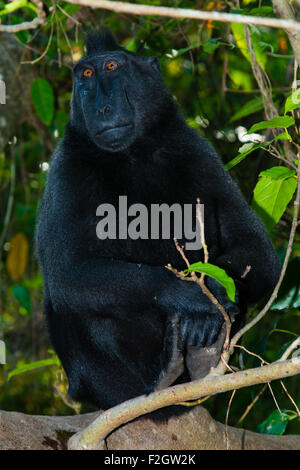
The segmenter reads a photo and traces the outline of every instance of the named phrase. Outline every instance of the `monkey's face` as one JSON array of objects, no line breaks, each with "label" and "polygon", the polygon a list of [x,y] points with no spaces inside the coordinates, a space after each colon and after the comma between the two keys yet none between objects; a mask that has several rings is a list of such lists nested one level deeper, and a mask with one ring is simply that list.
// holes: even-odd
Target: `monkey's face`
[{"label": "monkey's face", "polygon": [[90,55],[79,61],[74,68],[74,87],[72,107],[72,119],[78,122],[84,122],[86,129],[91,140],[100,148],[106,151],[115,152],[126,149],[145,134],[157,118],[157,115],[161,110],[168,94],[162,82],[159,66],[155,58],[145,59],[134,54],[123,51],[114,51],[109,53]]}]

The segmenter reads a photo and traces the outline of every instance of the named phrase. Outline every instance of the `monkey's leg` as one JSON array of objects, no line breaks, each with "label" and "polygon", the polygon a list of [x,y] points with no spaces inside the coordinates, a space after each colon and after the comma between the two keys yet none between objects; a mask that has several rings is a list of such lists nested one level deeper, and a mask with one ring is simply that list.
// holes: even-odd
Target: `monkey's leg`
[{"label": "monkey's leg", "polygon": [[164,357],[167,357],[167,366],[161,372],[154,390],[161,390],[168,387],[170,385],[184,372],[184,360],[182,351],[180,350],[179,343],[180,338],[179,331],[179,326],[180,318],[174,318],[169,320],[167,324],[167,329],[165,338],[164,349]]}]

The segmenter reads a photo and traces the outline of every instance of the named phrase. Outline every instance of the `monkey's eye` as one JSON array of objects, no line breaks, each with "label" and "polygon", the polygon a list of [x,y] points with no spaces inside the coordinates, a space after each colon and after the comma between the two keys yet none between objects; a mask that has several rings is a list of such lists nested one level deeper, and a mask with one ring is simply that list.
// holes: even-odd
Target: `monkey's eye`
[{"label": "monkey's eye", "polygon": [[107,62],[104,66],[104,70],[108,71],[112,71],[116,69],[120,65],[115,61],[111,60]]},{"label": "monkey's eye", "polygon": [[84,77],[88,78],[92,76],[93,76],[94,72],[92,69],[88,68],[86,69],[85,69],[83,73]]}]

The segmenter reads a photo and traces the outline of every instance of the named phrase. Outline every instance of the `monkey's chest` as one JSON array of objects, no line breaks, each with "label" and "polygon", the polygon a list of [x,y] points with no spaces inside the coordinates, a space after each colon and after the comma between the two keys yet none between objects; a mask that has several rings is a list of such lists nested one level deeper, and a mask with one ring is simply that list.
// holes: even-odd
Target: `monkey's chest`
[{"label": "monkey's chest", "polygon": [[[184,248],[190,262],[196,262],[202,260],[202,243],[200,227],[197,217],[197,206],[192,203],[160,203],[146,204],[139,202],[130,203],[125,196],[121,196],[117,204],[105,203],[99,205],[96,210],[96,216],[89,225],[87,248],[94,256],[122,260],[139,264],[164,265],[170,263],[175,266],[182,267],[182,259],[175,245],[174,238]],[[211,256],[218,252],[218,230],[213,210],[207,208],[204,215],[205,221],[206,240],[209,244]]]}]

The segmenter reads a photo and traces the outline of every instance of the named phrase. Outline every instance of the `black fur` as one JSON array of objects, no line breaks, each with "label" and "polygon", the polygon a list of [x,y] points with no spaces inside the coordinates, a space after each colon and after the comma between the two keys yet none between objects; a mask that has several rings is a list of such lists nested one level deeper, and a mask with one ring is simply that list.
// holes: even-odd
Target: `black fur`
[{"label": "black fur", "polygon": [[[275,284],[279,275],[280,266],[262,223],[249,207],[211,146],[185,123],[163,83],[156,61],[129,53],[116,46],[111,37],[95,36],[88,41],[88,55],[75,66],[73,94],[70,117],[64,137],[53,155],[36,231],[36,244],[45,284],[45,311],[53,344],[68,375],[70,396],[78,400],[88,401],[102,408],[107,408],[137,395],[152,391],[171,360],[173,339],[169,336],[169,321],[175,318],[178,322],[178,347],[184,350],[186,346],[208,347],[217,337],[224,318],[195,283],[181,281],[164,267],[168,263],[182,270],[185,266],[172,240],[99,240],[96,235],[96,209],[101,202],[117,205],[119,195],[128,195],[128,204],[179,203],[194,204],[198,196],[205,207],[205,233],[211,262],[225,269],[237,281],[238,299],[234,305],[217,282],[209,278],[207,284],[232,316],[244,314],[246,303],[260,300]],[[203,259],[202,251],[191,251],[186,253],[192,263]],[[108,60],[118,64],[118,69],[111,71],[104,70]],[[83,72],[88,67],[94,71],[92,78],[84,77]],[[248,264],[252,269],[245,278],[241,278]]]},{"label": "black fur", "polygon": [[103,32],[99,33],[93,32],[88,35],[87,39],[86,44],[87,55],[100,54],[104,52],[122,50],[122,47],[119,46],[110,32]]}]

